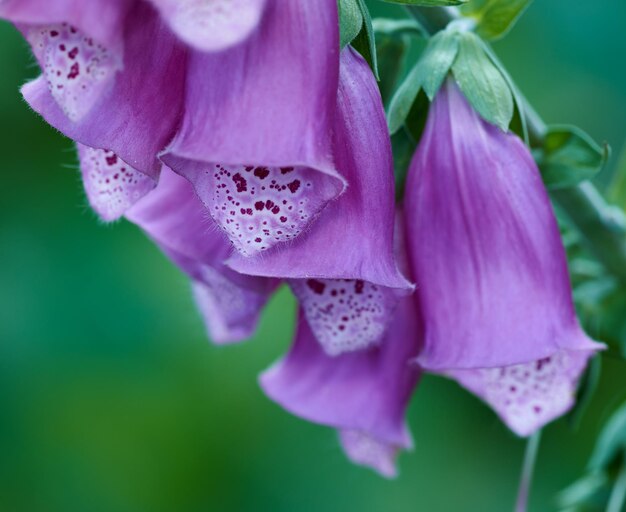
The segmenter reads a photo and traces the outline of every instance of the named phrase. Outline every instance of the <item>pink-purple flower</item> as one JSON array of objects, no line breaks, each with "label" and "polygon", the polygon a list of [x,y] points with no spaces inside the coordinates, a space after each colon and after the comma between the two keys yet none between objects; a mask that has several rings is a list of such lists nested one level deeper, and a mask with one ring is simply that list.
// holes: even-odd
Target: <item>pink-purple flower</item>
[{"label": "pink-purple flower", "polygon": [[43,74],[22,88],[25,99],[46,121],[76,142],[84,188],[91,207],[105,223],[124,217],[141,228],[174,264],[190,277],[195,298],[212,340],[217,343],[237,342],[252,336],[265,303],[282,282],[289,286],[299,303],[297,332],[290,352],[260,377],[266,395],[292,413],[338,430],[342,447],[350,459],[388,476],[396,475],[396,454],[413,446],[404,413],[422,372],[448,375],[487,402],[514,432],[526,437],[572,407],[577,384],[589,358],[603,346],[588,339],[576,319],[564,251],[550,202],[531,154],[519,138],[486,122],[474,111],[450,77],[432,104],[423,136],[412,162],[399,215],[396,206],[391,144],[377,83],[365,60],[350,46],[340,50],[337,0],[5,0],[0,3],[0,16],[13,22],[29,42]]}]

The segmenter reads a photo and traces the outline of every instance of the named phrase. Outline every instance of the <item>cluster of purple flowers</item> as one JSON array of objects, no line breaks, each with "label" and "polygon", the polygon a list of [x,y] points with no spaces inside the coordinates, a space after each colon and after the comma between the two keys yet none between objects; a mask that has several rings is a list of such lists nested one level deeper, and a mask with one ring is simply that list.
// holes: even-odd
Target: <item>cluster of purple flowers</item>
[{"label": "cluster of purple flowers", "polygon": [[412,445],[404,412],[422,371],[452,377],[489,404],[514,432],[525,437],[570,409],[578,382],[590,356],[604,346],[589,339],[580,328],[574,311],[565,255],[552,207],[531,154],[519,138],[486,122],[474,111],[451,78],[445,82],[431,106],[423,136],[410,167],[404,200],[396,205],[391,144],[377,83],[366,63],[350,46],[340,51],[337,0],[0,0],[0,17],[10,20],[23,33],[42,69],[42,75],[22,88],[25,99],[48,122],[76,142],[84,186],[91,206],[105,222],[124,217],[139,226],[192,281],[194,296],[214,342],[231,343],[251,336],[266,301],[283,281],[291,288],[300,305],[296,337],[289,354],[260,377],[265,393],[292,413],[337,429],[345,452],[354,461],[394,476],[396,454]]}]

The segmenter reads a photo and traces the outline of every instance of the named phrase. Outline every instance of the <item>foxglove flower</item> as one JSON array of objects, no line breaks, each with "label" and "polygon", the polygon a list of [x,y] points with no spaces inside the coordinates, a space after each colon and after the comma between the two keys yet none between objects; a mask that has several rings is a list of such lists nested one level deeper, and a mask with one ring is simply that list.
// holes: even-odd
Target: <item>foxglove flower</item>
[{"label": "foxglove flower", "polygon": [[220,231],[216,229],[200,200],[195,196],[191,183],[164,167],[157,187],[127,211],[126,217],[139,226],[148,234],[171,260],[192,278],[194,296],[207,326],[211,339],[217,343],[226,343],[246,339],[252,335],[256,327],[260,312],[277,284],[274,280],[237,274],[223,264],[231,249],[229,243]]},{"label": "foxglove flower", "polygon": [[349,184],[345,193],[326,207],[317,220],[308,230],[287,246],[277,246],[255,257],[246,257],[236,254],[228,261],[231,267],[242,273],[286,278],[300,303],[311,329],[328,354],[335,355],[380,343],[400,295],[413,289],[398,270],[393,250],[394,216],[394,184],[391,149],[383,108],[376,82],[366,62],[353,49],[347,48],[342,51],[333,144],[336,167]]},{"label": "foxglove flower", "polygon": [[395,460],[398,452],[412,448],[412,440],[404,419],[406,408],[419,376],[419,368],[408,361],[419,352],[417,318],[410,296],[400,301],[382,345],[364,351],[332,357],[322,351],[302,312],[300,316],[295,341],[290,353],[261,376],[260,383],[266,394],[288,411],[305,419],[332,427],[339,431],[341,445],[349,458],[355,463],[371,467],[386,477],[396,476]]},{"label": "foxglove flower", "polygon": [[538,170],[527,148],[514,134],[503,132],[481,119],[451,80],[443,86],[432,105],[423,138],[412,162],[407,182],[405,212],[410,261],[424,324],[424,347],[418,360],[424,369],[452,376],[487,401],[513,430],[522,435],[527,435],[571,407],[577,381],[589,357],[603,346],[590,340],[581,329],[574,310],[565,256],[556,221]]},{"label": "foxglove flower", "polygon": [[[186,51],[183,44],[167,29],[154,8],[145,2],[133,0],[103,0],[50,2],[46,0],[11,0],[0,14],[16,22],[30,42],[43,70],[42,76],[24,86],[22,92],[28,103],[54,127],[81,144],[113,153],[136,171],[146,174],[156,184],[160,166],[156,156],[173,136],[182,112],[186,64]],[[124,212],[117,212],[112,218],[118,217]]]},{"label": "foxglove flower", "polygon": [[216,222],[227,234],[238,251],[245,255],[254,255],[277,244],[294,240],[324,208],[328,202],[343,191],[345,182],[335,169],[332,159],[331,137],[338,81],[338,18],[336,1],[270,0],[258,27],[245,42],[220,53],[192,52],[189,58],[185,110],[181,128],[161,159],[175,171],[189,179]]}]

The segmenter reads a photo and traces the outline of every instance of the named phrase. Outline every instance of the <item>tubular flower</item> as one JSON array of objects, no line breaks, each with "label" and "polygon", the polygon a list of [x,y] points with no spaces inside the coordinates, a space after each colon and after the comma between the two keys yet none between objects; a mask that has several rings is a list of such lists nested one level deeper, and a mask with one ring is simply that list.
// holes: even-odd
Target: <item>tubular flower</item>
[{"label": "tubular flower", "polygon": [[171,260],[192,278],[194,296],[207,326],[211,339],[219,344],[242,340],[251,336],[255,330],[261,310],[276,286],[275,280],[238,274],[222,264],[230,251],[230,245],[221,232],[216,229],[202,204],[195,194],[190,183],[167,168],[163,168],[158,186],[126,212],[126,217],[145,231]]},{"label": "tubular flower", "polygon": [[538,170],[527,148],[515,135],[502,132],[479,117],[453,82],[447,81],[433,103],[422,140],[412,162],[407,183],[405,214],[410,262],[424,325],[424,347],[417,361],[424,369],[452,376],[488,402],[514,431],[521,435],[527,435],[569,408],[572,403],[577,381],[591,355],[603,347],[588,338],[579,325],[574,311],[565,255],[555,218]]},{"label": "tubular flower", "polygon": [[299,300],[310,327],[328,354],[334,355],[364,348],[380,342],[398,300],[398,295],[410,292],[411,286],[398,270],[394,256],[393,242],[394,222],[394,184],[391,150],[382,104],[375,79],[365,61],[349,47],[342,51],[333,144],[336,167],[348,183],[348,188],[342,196],[328,205],[313,225],[288,246],[277,246],[256,257],[249,258],[236,254],[228,262],[232,268],[243,273],[287,278],[292,289]]},{"label": "tubular flower", "polygon": [[336,101],[338,74],[338,18],[336,1],[271,0],[267,4],[264,15],[256,31],[242,44],[216,54],[193,52],[189,59],[185,112],[180,130],[161,158],[173,170],[189,179],[216,222],[228,236],[237,250],[248,257],[278,244],[294,240],[324,208],[328,202],[343,191],[345,183],[332,164],[331,132]]},{"label": "tubular flower", "polygon": [[364,351],[332,357],[322,351],[304,316],[300,313],[295,342],[289,354],[261,376],[260,383],[266,394],[288,411],[305,419],[335,428],[339,431],[341,444],[348,457],[355,463],[371,467],[384,476],[391,477],[396,475],[395,461],[398,451],[412,448],[412,440],[405,423],[404,415],[408,402],[419,377],[419,368],[408,363],[418,352],[418,325],[411,298],[407,296],[400,301],[381,346]]}]

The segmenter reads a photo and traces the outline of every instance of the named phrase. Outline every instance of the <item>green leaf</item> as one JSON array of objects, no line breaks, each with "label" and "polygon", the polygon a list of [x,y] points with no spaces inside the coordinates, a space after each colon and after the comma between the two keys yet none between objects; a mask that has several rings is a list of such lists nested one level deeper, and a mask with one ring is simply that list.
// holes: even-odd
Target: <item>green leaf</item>
[{"label": "green leaf", "polygon": [[406,129],[403,129],[391,136],[392,147],[394,158],[394,171],[396,186],[396,196],[398,201],[401,201],[404,194],[405,184],[409,166],[417,145],[413,138]]},{"label": "green leaf", "polygon": [[607,468],[623,451],[626,447],[626,403],[624,403],[611,417],[603,429],[599,437],[588,465],[589,470],[593,472],[598,472]]},{"label": "green leaf", "polygon": [[581,421],[598,387],[602,366],[600,355],[595,355],[591,360],[585,373],[578,387],[576,401],[575,405],[568,415],[568,420],[571,427],[575,429],[579,427]]},{"label": "green leaf", "polygon": [[408,50],[409,44],[409,40],[408,36],[400,37],[384,34],[377,37],[377,53],[379,65],[380,76],[379,87],[384,104],[387,105],[396,87],[399,77],[403,70],[404,60]]},{"label": "green leaf", "polygon": [[459,52],[452,67],[452,71],[456,81],[468,100],[479,114],[487,121],[498,126],[502,131],[507,131],[514,112],[514,104],[512,92],[505,78],[485,52],[480,39],[475,34],[467,32],[459,35]]},{"label": "green leaf", "polygon": [[401,19],[379,18],[375,18],[371,21],[377,38],[380,35],[392,37],[403,37],[408,35],[412,35],[420,37],[427,38],[428,34],[424,28],[414,19]]},{"label": "green leaf", "polygon": [[595,176],[603,167],[608,157],[609,151],[607,146],[602,147],[597,144],[584,132],[577,127],[569,126],[551,126],[548,130],[544,140],[543,147],[538,149],[535,153],[546,186],[550,189],[561,189],[576,185]]},{"label": "green leaf", "polygon": [[[557,497],[557,504],[560,509],[572,507],[576,507],[588,504],[594,503],[598,494],[605,493],[605,495],[610,483],[608,476],[603,472],[598,473],[593,473],[586,475],[559,493]],[[580,510],[575,508],[573,510]]]},{"label": "green leaf", "polygon": [[363,26],[363,17],[358,0],[338,0],[339,17],[340,25],[340,47],[343,48],[354,40],[360,32]]},{"label": "green leaf", "polygon": [[396,133],[404,123],[419,93],[423,89],[431,101],[433,99],[450,69],[458,52],[458,33],[445,30],[438,33],[432,37],[421,58],[408,75],[398,89],[391,102],[388,115],[390,133]]},{"label": "green leaf", "polygon": [[625,145],[618,160],[617,166],[616,166],[612,180],[608,188],[608,198],[625,212],[626,210],[626,145]]},{"label": "green leaf", "polygon": [[360,32],[352,42],[352,46],[363,56],[370,66],[377,80],[379,79],[375,35],[370,14],[364,0],[356,0],[363,19],[363,25]]},{"label": "green leaf", "polygon": [[477,23],[476,32],[484,38],[494,40],[502,37],[514,26],[516,22],[533,0],[475,0],[461,8],[464,14],[475,19]]},{"label": "green leaf", "polygon": [[444,6],[456,6],[461,5],[468,2],[470,0],[382,0],[388,3],[408,5],[429,7]]}]

